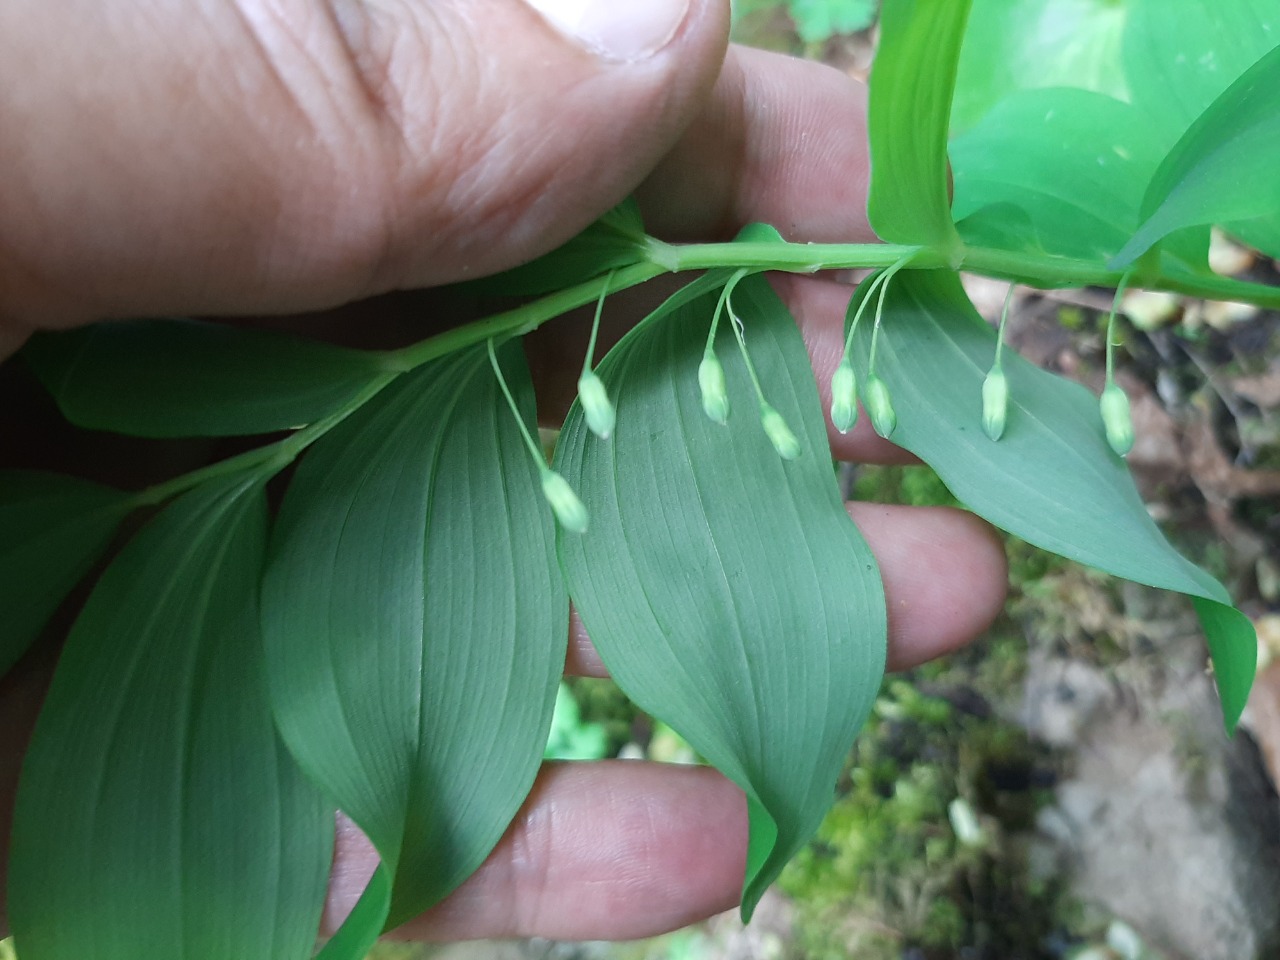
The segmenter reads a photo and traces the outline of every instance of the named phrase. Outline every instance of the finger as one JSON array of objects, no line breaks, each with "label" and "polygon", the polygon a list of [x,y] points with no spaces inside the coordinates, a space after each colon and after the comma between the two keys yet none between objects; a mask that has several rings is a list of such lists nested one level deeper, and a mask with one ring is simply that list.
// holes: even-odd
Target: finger
[{"label": "finger", "polygon": [[1002,542],[993,527],[967,511],[944,507],[916,507],[852,502],[846,506],[879,563],[885,591],[889,633],[888,669],[904,670],[950,652],[975,639],[987,629],[1003,609],[1007,586],[1007,561]]},{"label": "finger", "polygon": [[[414,939],[447,940],[538,936],[566,940],[629,939],[664,933],[734,906],[738,899],[745,867],[746,805],[742,791],[713,770],[627,761],[545,765],[527,802],[498,846],[478,871],[444,902],[396,931],[395,936]],[[377,864],[376,852],[356,828],[340,820],[325,926],[331,930],[350,912]]]},{"label": "finger", "polygon": [[677,241],[729,237],[747,222],[760,221],[775,225],[788,239],[818,242],[873,242],[876,238],[865,217],[870,168],[868,155],[865,87],[834,68],[772,53],[733,46],[709,99],[683,136],[638,192],[650,231]]},{"label": "finger", "polygon": [[[971,513],[951,508],[850,503],[845,506],[877,558],[884,586],[888,616],[888,670],[904,670],[946,654],[974,640],[987,629],[1003,609],[1007,583],[1007,562],[1002,542],[993,527]],[[568,675],[605,677],[608,671],[575,610],[572,617],[566,671]]]},{"label": "finger", "polygon": [[548,0],[449,0],[387,4],[353,0],[287,0],[206,5],[198,17],[177,0],[147,0],[135,16],[121,17],[112,5],[89,4],[70,22],[54,5],[0,4],[0,130],[0,165],[7,186],[0,197],[0,315],[48,326],[119,314],[298,312],[394,288],[432,285],[499,270],[556,246],[629,192],[678,137],[716,79],[726,43],[728,12],[725,0],[666,0],[642,4]]}]

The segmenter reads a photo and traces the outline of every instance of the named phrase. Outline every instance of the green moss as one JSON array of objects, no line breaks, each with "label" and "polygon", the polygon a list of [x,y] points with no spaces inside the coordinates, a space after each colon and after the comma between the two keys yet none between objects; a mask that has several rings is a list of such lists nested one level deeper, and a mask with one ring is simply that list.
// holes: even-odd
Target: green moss
[{"label": "green moss", "polygon": [[924,465],[908,466],[858,466],[854,471],[853,493],[854,499],[884,503],[916,505],[960,505],[933,469]]},{"label": "green moss", "polygon": [[[1044,784],[1052,778],[1046,755],[1034,748],[1020,729],[1000,719],[954,665],[949,684],[888,680],[840,785],[840,796],[814,841],[784,873],[780,884],[796,905],[796,947],[804,958],[900,958],[912,947],[943,957],[962,947],[978,949],[974,956],[1050,956],[1034,947],[1060,926],[1055,915],[1061,893],[1055,883],[1032,882],[1025,859],[1010,838],[1013,832],[1027,829],[1045,798]],[[964,840],[959,839],[949,817],[968,810]]]}]

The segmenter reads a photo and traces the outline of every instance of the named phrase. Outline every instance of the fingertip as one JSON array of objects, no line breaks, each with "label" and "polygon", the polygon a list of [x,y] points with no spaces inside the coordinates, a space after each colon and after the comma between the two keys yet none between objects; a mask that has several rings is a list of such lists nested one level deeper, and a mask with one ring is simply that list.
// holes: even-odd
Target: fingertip
[{"label": "fingertip", "polygon": [[889,669],[905,669],[950,652],[970,642],[986,630],[1002,611],[1007,591],[1007,560],[1001,539],[993,527],[969,512],[949,507],[917,507],[856,503],[847,505],[850,513],[878,559],[882,573],[889,619]]},{"label": "fingertip", "polygon": [[484,865],[448,899],[393,933],[398,938],[426,940],[527,937],[573,940],[625,940],[661,934],[729,909],[738,902],[744,873],[747,831],[745,798],[737,787],[710,768],[627,761],[546,764],[522,812]]}]

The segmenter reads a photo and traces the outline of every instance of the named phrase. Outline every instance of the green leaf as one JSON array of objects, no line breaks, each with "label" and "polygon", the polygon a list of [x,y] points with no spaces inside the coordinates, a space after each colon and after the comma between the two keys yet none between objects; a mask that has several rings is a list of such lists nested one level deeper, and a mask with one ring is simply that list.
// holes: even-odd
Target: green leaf
[{"label": "green leaf", "polygon": [[519,296],[536,296],[560,290],[605,274],[610,270],[645,262],[649,257],[649,243],[635,198],[628,198],[557,249],[534,260],[499,274],[464,284],[467,288],[483,294]]},{"label": "green leaf", "polygon": [[1123,40],[1123,64],[1132,102],[1160,127],[1162,140],[1171,145],[1207,107],[1263,55],[1280,45],[1280,7],[1272,0],[1179,0],[1175,12],[1166,0],[1124,0],[1129,13]]},{"label": "green leaf", "polygon": [[129,495],[90,482],[59,474],[19,471],[0,471],[0,610],[4,610],[4,626],[0,636],[0,676],[7,672],[37,637],[59,605],[105,551],[130,506]]},{"label": "green leaf", "polygon": [[[1272,0],[1180,0],[1173,16],[1167,0],[1126,0],[1131,12],[1123,43],[1124,63],[1134,105],[1161,128],[1160,144],[1167,150],[1217,97],[1263,55],[1280,44],[1280,6]],[[1280,215],[1227,224],[1227,230],[1274,257],[1280,257]]]},{"label": "green leaf", "polygon": [[[1006,349],[1002,364],[1010,388],[1006,429],[1000,441],[989,440],[981,426],[982,382],[993,360],[997,335],[973,310],[956,275],[941,271],[901,271],[889,284],[875,370],[888,383],[899,420],[893,440],[928,463],[963,504],[999,527],[1044,549],[1135,582],[1188,594],[1194,600],[1208,638],[1227,727],[1234,727],[1247,698],[1256,662],[1256,643],[1249,619],[1234,609],[1223,586],[1174,551],[1151,519],[1125,465],[1107,446],[1096,398],[1084,388],[1041,370]],[[854,362],[861,376],[866,371],[871,329],[867,324],[855,336]]]},{"label": "green leaf", "polygon": [[246,435],[289,429],[310,423],[342,408],[370,383],[387,372],[379,355],[264,331],[218,323],[169,319],[105,322],[74,331],[36,334],[21,352],[69,420],[79,426],[153,438]]},{"label": "green leaf", "polygon": [[946,252],[956,252],[961,244],[953,225],[948,194],[947,145],[950,104],[970,0],[890,0],[881,12],[881,38],[870,81],[869,126],[871,165],[868,217],[877,234],[886,242],[932,246]]},{"label": "green leaf", "polygon": [[24,762],[14,825],[9,906],[17,948],[24,960],[304,960],[312,953],[331,862],[333,815],[296,769],[273,729],[263,672],[257,598],[266,540],[266,505],[260,482],[241,478],[195,489],[165,509],[128,545],[104,573],[69,636]]},{"label": "green leaf", "polygon": [[[975,128],[953,141],[951,152],[955,189],[953,211],[966,242],[979,243],[991,237],[1001,213],[1000,233],[1020,239],[1014,249],[1035,250],[1065,257],[1105,261],[1119,251],[1138,228],[1140,206],[1146,187],[1162,158],[1156,130],[1144,114],[1129,105],[1098,93],[1063,88],[1029,90],[1014,94],[995,107]],[[1207,272],[1208,230],[1203,228],[1171,238],[1167,255],[1186,272]],[[965,222],[984,209],[986,216]]]},{"label": "green leaf", "polygon": [[[357,923],[393,926],[443,898],[478,867],[507,827],[533,782],[545,744],[568,635],[568,600],[554,557],[553,521],[540,492],[540,478],[481,346],[455,353],[403,376],[319,441],[304,459],[285,497],[273,540],[263,597],[268,662],[276,717],[283,736],[305,770],[371,839],[393,884]],[[527,424],[533,429],[532,386],[517,343],[503,348],[505,374],[520,399]]]},{"label": "green leaf", "polygon": [[1019,91],[1049,87],[1072,87],[1097,92],[1123,101],[1127,97],[1127,86],[1120,54],[1130,4],[1113,0],[974,0],[962,48],[951,115],[952,133],[972,129],[998,102]]},{"label": "green leaf", "polygon": [[789,0],[787,5],[799,37],[804,43],[823,43],[836,36],[855,33],[869,27],[875,20],[877,5],[876,0]]},{"label": "green leaf", "polygon": [[1280,89],[1280,47],[1275,48],[1244,73],[1189,128],[1155,172],[1142,205],[1143,224],[1111,263],[1118,268],[1131,263],[1167,234],[1184,227],[1280,214],[1280,177],[1276,177],[1275,160],[1280,154],[1280,111],[1277,107],[1276,91]]},{"label": "green leaf", "polygon": [[556,467],[577,487],[592,516],[584,536],[559,536],[560,556],[576,607],[612,676],[637,704],[664,721],[747,793],[751,829],[742,911],[748,918],[766,887],[817,827],[833,799],[833,785],[879,685],[885,657],[885,606],[875,560],[845,513],[830,462],[824,422],[806,349],[794,322],[761,276],[739,282],[733,297],[767,397],[801,441],[800,459],[781,460],[762,429],[749,376],[730,332],[722,327],[717,342],[731,399],[727,427],[711,422],[701,407],[697,376],[717,292],[657,312],[625,337],[597,368],[618,402],[617,432],[606,444],[590,434],[577,407],[570,412],[557,448]]}]

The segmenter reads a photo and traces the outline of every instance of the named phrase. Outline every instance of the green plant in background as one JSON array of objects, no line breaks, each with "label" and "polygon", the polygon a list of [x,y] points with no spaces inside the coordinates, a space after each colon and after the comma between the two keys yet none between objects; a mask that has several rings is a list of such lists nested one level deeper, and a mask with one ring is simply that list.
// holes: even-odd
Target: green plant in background
[{"label": "green plant in background", "polygon": [[608,741],[606,729],[602,724],[583,721],[579,706],[567,684],[563,682],[558,686],[547,745],[544,749],[544,758],[566,760],[595,760],[608,756]]},{"label": "green plant in background", "polygon": [[733,5],[734,20],[759,12],[784,8],[795,25],[797,36],[806,44],[820,44],[840,35],[852,34],[867,28],[874,22],[879,4],[878,0],[736,0]]},{"label": "green plant in background", "polygon": [[[23,959],[310,956],[331,857],[334,808],[345,810],[377,846],[382,864],[349,920],[321,952],[325,960],[361,957],[381,931],[442,899],[484,860],[524,800],[549,739],[572,599],[619,687],[744,789],[751,817],[743,917],[822,823],[857,729],[873,707],[885,660],[885,602],[874,558],[843,510],[809,360],[794,322],[761,273],[874,268],[851,300],[840,425],[851,419],[850,380],[877,428],[930,464],[958,501],[1027,542],[1116,575],[1190,596],[1205,628],[1228,728],[1235,725],[1253,677],[1256,637],[1221,585],[1176,554],[1150,519],[1120,456],[1126,412],[1003,351],[1002,430],[984,429],[983,388],[999,339],[968,302],[957,269],[1040,287],[1122,284],[1280,307],[1280,290],[1212,275],[1206,263],[1209,224],[1221,223],[1273,255],[1280,252],[1280,112],[1267,107],[1280,82],[1280,14],[1259,0],[1190,1],[1175,20],[1159,0],[1124,2],[1118,58],[1089,91],[1029,87],[1023,70],[973,72],[970,50],[1021,44],[1029,15],[1002,16],[996,0],[969,3],[888,0],[870,89],[871,222],[886,244],[793,244],[761,225],[731,243],[672,246],[646,234],[634,203],[624,203],[563,248],[487,283],[528,303],[395,351],[362,352],[199,322],[136,321],[35,338],[23,354],[73,423],[148,437],[284,435],[143,492],[122,492],[65,476],[0,474],[0,606],[13,613],[0,643],[0,669],[13,663],[134,510],[159,508],[103,572],[71,632],[22,771],[10,868],[9,910]],[[568,311],[670,272],[704,271],[593,364],[548,465],[535,439],[535,400],[519,337]],[[965,119],[951,152],[956,198],[948,199],[948,137],[958,72]],[[265,486],[297,461],[277,517],[268,516]],[[1097,3],[1043,2],[1042,16],[1084,17]]]}]

